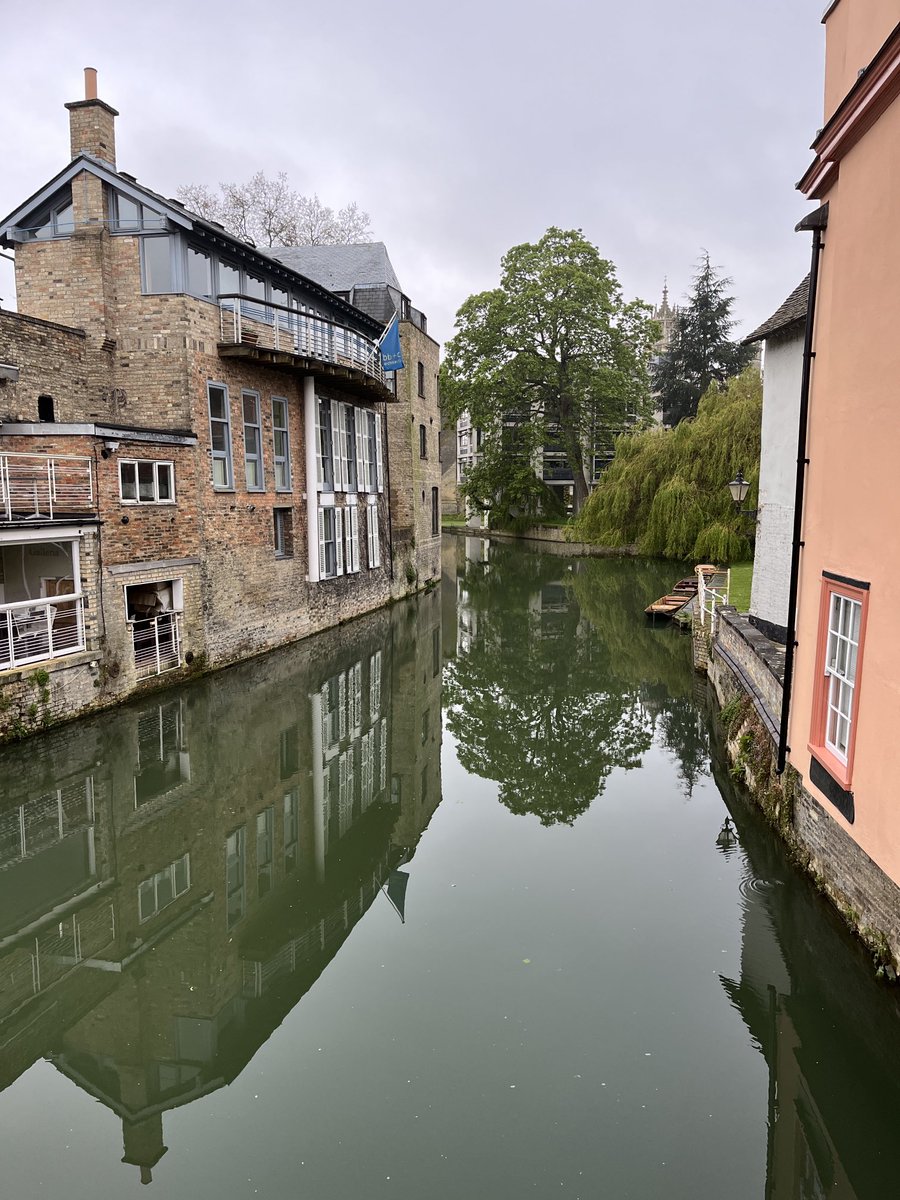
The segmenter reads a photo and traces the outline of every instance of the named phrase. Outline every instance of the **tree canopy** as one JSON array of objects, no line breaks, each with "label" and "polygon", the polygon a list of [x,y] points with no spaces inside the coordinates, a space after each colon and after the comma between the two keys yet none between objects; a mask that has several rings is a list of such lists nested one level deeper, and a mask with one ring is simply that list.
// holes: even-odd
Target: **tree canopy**
[{"label": "tree canopy", "polygon": [[470,296],[456,313],[456,335],[446,344],[442,378],[442,404],[451,421],[466,411],[483,433],[483,458],[462,480],[462,490],[474,507],[493,510],[500,520],[535,515],[549,501],[548,490],[534,474],[547,444],[561,448],[573,473],[575,508],[579,510],[588,495],[592,448],[650,415],[649,356],[657,330],[646,304],[623,300],[613,264],[578,231],[551,227],[538,242],[513,246],[502,259],[499,287]]},{"label": "tree canopy", "polygon": [[360,209],[355,201],[336,211],[321,202],[318,195],[304,196],[292,188],[284,171],[272,178],[260,171],[244,183],[220,183],[218,192],[203,184],[186,184],[177,189],[177,197],[188,208],[203,218],[220,223],[233,235],[265,247],[299,245],[342,244],[371,241],[370,215]]},{"label": "tree canopy", "polygon": [[758,485],[762,402],[761,380],[757,369],[750,367],[721,387],[713,382],[700,402],[695,420],[686,421],[669,430],[659,428],[618,438],[615,457],[575,524],[574,537],[607,546],[637,545],[642,554],[695,561],[730,562],[751,557],[748,534],[753,527],[747,517],[735,512],[727,484],[741,468],[752,486],[744,504],[753,508]]},{"label": "tree canopy", "polygon": [[676,311],[671,341],[654,372],[654,387],[659,395],[665,423],[672,426],[684,419],[696,415],[699,400],[713,382],[721,382],[740,373],[752,359],[753,350],[729,339],[734,322],[730,314],[734,301],[727,291],[733,281],[718,274],[716,268],[711,265],[708,253],[704,252],[699,262],[687,304]]}]

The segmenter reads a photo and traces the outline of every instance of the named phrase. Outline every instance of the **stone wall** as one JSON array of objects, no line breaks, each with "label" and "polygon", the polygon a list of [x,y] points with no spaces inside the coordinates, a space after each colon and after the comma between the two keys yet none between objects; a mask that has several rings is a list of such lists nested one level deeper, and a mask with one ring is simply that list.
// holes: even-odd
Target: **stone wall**
[{"label": "stone wall", "polygon": [[751,795],[780,834],[799,867],[807,872],[870,951],[880,972],[894,981],[900,961],[900,889],[851,837],[809,791],[802,776],[790,764],[782,776],[775,774],[778,733],[770,718],[780,713],[781,685],[777,654],[784,649],[764,639],[745,617],[728,608],[720,610],[720,621],[707,670],[719,704],[727,715],[726,744],[733,771],[742,775]]}]

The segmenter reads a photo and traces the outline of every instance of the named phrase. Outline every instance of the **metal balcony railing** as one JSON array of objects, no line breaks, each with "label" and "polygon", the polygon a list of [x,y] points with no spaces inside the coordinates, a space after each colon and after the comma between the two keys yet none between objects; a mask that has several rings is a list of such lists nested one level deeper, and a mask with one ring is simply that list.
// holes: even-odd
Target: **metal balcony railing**
[{"label": "metal balcony railing", "polygon": [[23,665],[60,657],[86,649],[84,625],[83,593],[0,605],[0,670],[10,669]]},{"label": "metal balcony railing", "polygon": [[137,678],[148,678],[179,667],[182,661],[181,648],[180,613],[170,612],[155,617],[130,620],[132,634]]},{"label": "metal balcony railing", "polygon": [[93,511],[95,504],[93,482],[92,461],[89,457],[14,453],[2,453],[0,457],[0,520],[13,521],[43,518],[54,519],[63,515]]},{"label": "metal balcony railing", "polygon": [[221,340],[225,344],[250,346],[347,367],[360,371],[389,388],[393,380],[382,371],[381,356],[374,341],[344,325],[285,306],[234,293],[219,295]]}]

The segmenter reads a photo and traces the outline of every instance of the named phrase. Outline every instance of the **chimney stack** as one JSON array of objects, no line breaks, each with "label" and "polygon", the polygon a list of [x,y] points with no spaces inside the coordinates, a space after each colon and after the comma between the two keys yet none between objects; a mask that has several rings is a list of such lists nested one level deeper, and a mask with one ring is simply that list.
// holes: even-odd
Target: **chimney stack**
[{"label": "chimney stack", "polygon": [[115,168],[116,164],[115,143],[115,118],[119,115],[117,111],[97,97],[97,70],[88,66],[84,69],[85,99],[65,104],[70,114],[70,137],[71,155],[73,159],[84,152],[102,160]]}]

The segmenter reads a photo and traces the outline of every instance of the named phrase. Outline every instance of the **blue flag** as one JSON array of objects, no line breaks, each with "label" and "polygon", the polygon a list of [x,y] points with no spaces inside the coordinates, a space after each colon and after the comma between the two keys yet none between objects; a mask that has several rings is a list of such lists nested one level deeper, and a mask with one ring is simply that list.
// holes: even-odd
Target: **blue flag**
[{"label": "blue flag", "polygon": [[382,366],[384,371],[394,371],[403,369],[404,365],[401,349],[398,319],[395,317],[390,327],[384,336],[380,347]]}]

